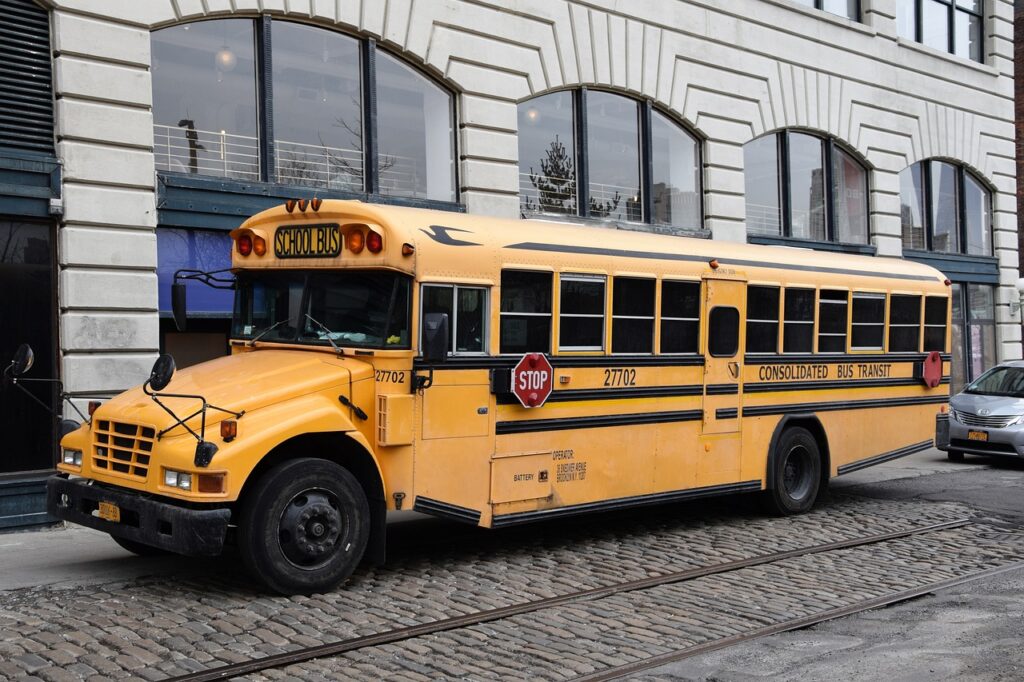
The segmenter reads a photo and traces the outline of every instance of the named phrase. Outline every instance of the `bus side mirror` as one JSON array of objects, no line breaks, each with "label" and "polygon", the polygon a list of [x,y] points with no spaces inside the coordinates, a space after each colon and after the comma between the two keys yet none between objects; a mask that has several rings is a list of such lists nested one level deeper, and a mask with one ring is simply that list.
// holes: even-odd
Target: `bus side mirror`
[{"label": "bus side mirror", "polygon": [[447,313],[429,313],[424,315],[423,322],[423,331],[422,335],[423,345],[421,352],[425,360],[432,362],[442,362],[446,361],[449,345],[449,322]]},{"label": "bus side mirror", "polygon": [[26,373],[32,366],[34,362],[34,354],[31,348],[28,344],[21,344],[16,351],[9,367],[9,372],[11,376],[17,377]]},{"label": "bus side mirror", "polygon": [[161,391],[168,385],[175,371],[175,363],[172,356],[168,354],[161,354],[154,364],[148,382],[151,389],[155,391]]},{"label": "bus side mirror", "polygon": [[185,332],[187,324],[187,307],[186,286],[182,283],[175,283],[171,285],[171,301],[172,313],[176,328],[180,332]]}]

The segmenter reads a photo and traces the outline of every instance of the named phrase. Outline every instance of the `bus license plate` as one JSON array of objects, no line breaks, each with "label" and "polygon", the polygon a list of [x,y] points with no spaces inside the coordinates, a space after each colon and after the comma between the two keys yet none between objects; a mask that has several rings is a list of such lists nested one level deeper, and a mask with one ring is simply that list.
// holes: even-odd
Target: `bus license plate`
[{"label": "bus license plate", "polygon": [[968,431],[968,439],[978,441],[988,441],[988,433],[983,431]]},{"label": "bus license plate", "polygon": [[120,510],[118,506],[109,502],[99,502],[98,509],[98,513],[99,517],[105,520],[117,523],[120,523]]}]

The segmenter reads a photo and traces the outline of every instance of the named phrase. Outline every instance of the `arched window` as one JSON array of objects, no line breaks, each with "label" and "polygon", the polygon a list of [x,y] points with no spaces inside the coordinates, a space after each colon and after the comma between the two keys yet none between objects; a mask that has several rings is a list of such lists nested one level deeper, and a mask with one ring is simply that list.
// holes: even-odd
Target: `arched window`
[{"label": "arched window", "polygon": [[857,244],[866,244],[868,240],[868,208],[867,171],[856,159],[829,139],[803,132],[783,131],[752,140],[744,146],[746,211],[747,230],[749,234]]},{"label": "arched window", "polygon": [[152,32],[154,141],[157,170],[327,189],[331,195],[361,194],[447,202],[456,202],[454,106],[451,94],[417,71],[375,47],[374,43],[312,26],[262,18],[256,19],[222,19],[191,23]]},{"label": "arched window", "polygon": [[942,161],[929,160],[913,164],[900,173],[901,220],[904,249],[992,256],[991,202],[990,193],[980,181],[960,165]]},{"label": "arched window", "polygon": [[547,94],[521,103],[518,110],[519,135],[520,204],[523,215],[560,214],[695,229],[701,229],[701,166],[699,144],[694,136],[646,102],[606,92],[582,89]]}]

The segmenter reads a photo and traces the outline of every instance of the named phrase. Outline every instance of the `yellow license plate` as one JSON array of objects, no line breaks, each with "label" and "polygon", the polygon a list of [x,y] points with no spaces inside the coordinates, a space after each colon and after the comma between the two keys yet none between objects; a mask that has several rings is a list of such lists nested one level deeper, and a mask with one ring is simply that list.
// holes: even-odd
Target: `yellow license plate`
[{"label": "yellow license plate", "polygon": [[120,510],[118,506],[112,503],[106,502],[99,502],[98,509],[98,513],[99,517],[105,520],[113,522],[120,522]]},{"label": "yellow license plate", "polygon": [[988,433],[981,431],[968,431],[968,439],[978,441],[988,441]]}]

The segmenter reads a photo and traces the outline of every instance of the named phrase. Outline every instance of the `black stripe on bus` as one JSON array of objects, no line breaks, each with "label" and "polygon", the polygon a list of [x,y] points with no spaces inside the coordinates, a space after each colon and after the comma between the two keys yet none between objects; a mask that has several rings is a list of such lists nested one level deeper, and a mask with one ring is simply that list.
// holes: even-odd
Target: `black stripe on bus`
[{"label": "black stripe on bus", "polygon": [[432,499],[421,496],[417,496],[413,507],[413,511],[451,519],[476,525],[478,525],[481,515],[479,511]]},{"label": "black stripe on bus", "polygon": [[720,420],[725,419],[733,419],[738,418],[738,408],[722,408],[716,410],[715,418]]},{"label": "black stripe on bus", "polygon": [[[630,367],[661,367],[702,366],[706,363],[703,355],[657,356],[652,355],[632,356],[615,355],[607,356],[555,356],[547,355],[548,359],[555,369],[581,368]],[[489,369],[512,369],[519,360],[519,356],[514,357],[500,356],[454,356],[443,362],[429,362],[421,358],[415,358],[413,362],[413,370],[426,370],[431,368],[436,370]]]},{"label": "black stripe on bus", "polygon": [[591,428],[598,428],[631,425],[665,423],[703,420],[703,410],[684,410],[682,411],[655,412],[632,414],[604,415],[563,418],[537,419],[497,422],[496,427],[496,434],[501,435],[545,431]]},{"label": "black stripe on bus", "polygon": [[[840,390],[852,388],[873,387],[924,386],[921,379],[912,377],[902,377],[900,378],[866,379],[855,380],[776,382],[748,383],[744,385],[744,393],[751,393],[815,390]],[[940,383],[946,385],[950,383],[949,377],[944,377]]]},{"label": "black stripe on bus", "polygon": [[504,246],[510,249],[586,255],[592,255],[660,260],[694,262],[708,262],[713,258],[723,265],[763,268],[775,268],[799,271],[850,275],[891,279],[937,282],[941,281],[937,275],[919,275],[892,273],[878,271],[808,265],[777,263],[766,261],[754,261],[668,252],[635,251],[622,249],[576,245],[565,245],[534,242],[524,242]]},{"label": "black stripe on bus", "polygon": [[835,402],[820,402],[783,405],[745,406],[743,410],[743,417],[797,413],[808,413],[828,411],[865,409],[881,407],[893,407],[943,403],[948,402],[949,397],[945,395],[939,396],[913,397],[904,397],[849,401]]},{"label": "black stripe on bus", "polygon": [[919,452],[930,448],[933,444],[931,440],[927,440],[915,444],[866,459],[844,465],[839,466],[837,475],[841,475],[893,460]]},{"label": "black stripe on bus", "polygon": [[[744,359],[744,365],[783,364],[848,364],[889,362],[887,363],[918,362],[925,360],[929,355],[925,353],[868,354],[847,354],[745,354]],[[951,354],[945,353],[939,355],[943,361],[951,361]]]},{"label": "black stripe on bus", "polygon": [[739,388],[738,384],[710,384],[705,387],[705,395],[734,395],[739,393]]},{"label": "black stripe on bus", "polygon": [[523,523],[593,512],[618,510],[632,507],[665,503],[726,494],[761,491],[762,485],[761,481],[749,481],[744,482],[621,498],[611,500],[587,503],[552,509],[524,512],[519,512],[493,516],[492,527],[503,527]]},{"label": "black stripe on bus", "polygon": [[[589,401],[623,399],[633,399],[657,397],[673,397],[700,396],[703,392],[703,386],[699,384],[691,385],[658,386],[644,387],[580,389],[555,390],[546,401],[551,402]],[[508,392],[497,395],[497,404],[501,405],[520,404],[516,397]]]}]

